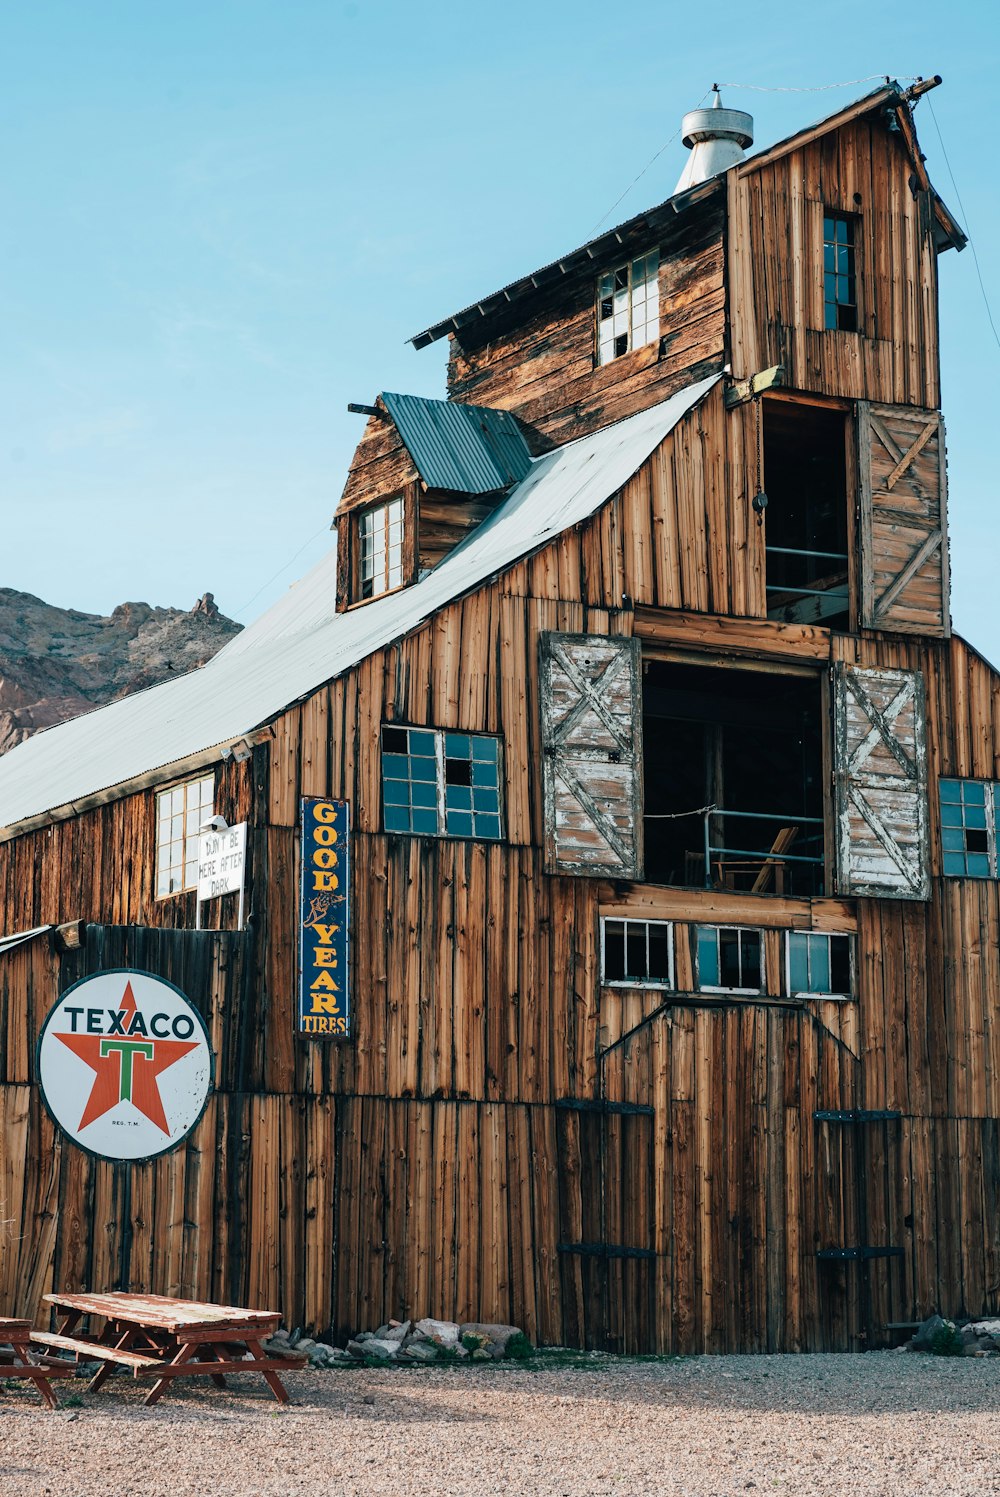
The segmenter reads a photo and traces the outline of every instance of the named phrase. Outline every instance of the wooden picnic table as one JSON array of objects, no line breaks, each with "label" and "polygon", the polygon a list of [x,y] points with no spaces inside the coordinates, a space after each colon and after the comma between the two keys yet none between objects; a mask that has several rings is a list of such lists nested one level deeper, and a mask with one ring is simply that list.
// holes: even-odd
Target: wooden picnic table
[{"label": "wooden picnic table", "polygon": [[[31,1331],[31,1342],[75,1354],[75,1362],[98,1361],[103,1363],[88,1385],[88,1391],[97,1391],[118,1365],[131,1369],[134,1378],[155,1377],[144,1404],[153,1405],[176,1377],[209,1376],[215,1385],[225,1387],[225,1373],[260,1372],[280,1403],[290,1400],[277,1372],[304,1366],[307,1358],[268,1358],[260,1343],[276,1331],[282,1319],[278,1313],[178,1299],[173,1297],[122,1292],[101,1294],[45,1294],[45,1301],[55,1306],[62,1318],[57,1332]],[[84,1335],[77,1330],[83,1317],[99,1317],[106,1322],[99,1335]]]},{"label": "wooden picnic table", "polygon": [[50,1409],[56,1409],[58,1405],[50,1385],[50,1378],[62,1376],[72,1376],[73,1368],[55,1358],[42,1354],[37,1354],[33,1362],[29,1353],[29,1343],[33,1334],[30,1319],[0,1319],[0,1342],[13,1348],[11,1353],[0,1353],[0,1378],[20,1378],[32,1381],[40,1395]]}]

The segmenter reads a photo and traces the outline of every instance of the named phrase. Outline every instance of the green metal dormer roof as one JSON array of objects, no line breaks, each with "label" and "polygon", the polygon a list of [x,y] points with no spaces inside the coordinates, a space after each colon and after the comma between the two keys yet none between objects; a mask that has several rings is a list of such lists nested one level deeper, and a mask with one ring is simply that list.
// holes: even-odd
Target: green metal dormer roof
[{"label": "green metal dormer roof", "polygon": [[516,417],[505,411],[473,405],[383,392],[380,398],[427,487],[469,494],[488,494],[507,489],[527,476],[532,457]]}]

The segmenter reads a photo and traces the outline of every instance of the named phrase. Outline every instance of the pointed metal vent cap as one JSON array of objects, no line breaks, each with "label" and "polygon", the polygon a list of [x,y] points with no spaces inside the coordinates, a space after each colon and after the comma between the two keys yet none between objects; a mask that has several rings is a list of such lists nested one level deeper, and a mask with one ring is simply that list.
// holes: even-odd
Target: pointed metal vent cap
[{"label": "pointed metal vent cap", "polygon": [[682,192],[726,170],[743,159],[745,149],[753,143],[753,117],[745,112],[723,108],[718,85],[712,85],[715,96],[712,107],[693,110],[685,115],[682,122],[683,143],[692,153],[674,191]]}]

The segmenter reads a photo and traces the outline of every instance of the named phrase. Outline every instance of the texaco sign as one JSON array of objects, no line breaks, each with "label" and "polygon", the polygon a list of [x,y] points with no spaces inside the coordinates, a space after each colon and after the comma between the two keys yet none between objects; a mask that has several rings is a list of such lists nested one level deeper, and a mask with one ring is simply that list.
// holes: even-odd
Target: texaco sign
[{"label": "texaco sign", "polygon": [[202,1113],[211,1086],[212,1060],[207,1033],[200,1015],[178,989],[162,979],[141,971],[114,970],[83,979],[65,992],[46,1018],[38,1045],[39,1078],[44,1102],[56,1122],[81,1149],[112,1160],[144,1160],[172,1149],[186,1137]]}]

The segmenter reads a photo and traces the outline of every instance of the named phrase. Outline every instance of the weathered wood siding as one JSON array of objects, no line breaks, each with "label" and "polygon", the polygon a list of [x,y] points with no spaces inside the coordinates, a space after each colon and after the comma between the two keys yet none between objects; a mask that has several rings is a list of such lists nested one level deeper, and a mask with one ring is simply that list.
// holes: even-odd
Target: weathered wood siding
[{"label": "weathered wood siding", "polygon": [[[470,322],[451,340],[448,398],[514,411],[544,444],[561,442],[601,427],[659,401],[697,379],[721,369],[725,361],[724,194],[720,191],[676,214],[669,209],[652,216],[645,238],[637,239],[638,228],[608,263],[592,262],[539,291],[532,305],[514,302],[507,317],[492,315],[481,327]],[[600,273],[659,246],[660,340],[599,367],[596,363],[595,326],[596,285]]]},{"label": "weathered wood siding", "polygon": [[[891,132],[877,111],[788,152],[770,163],[755,165],[752,161],[728,174],[728,273],[732,366],[736,380],[781,363],[790,387],[837,396],[913,405],[933,410],[940,406],[936,252],[931,194],[912,189],[913,167],[900,134]],[[829,331],[823,325],[823,207],[858,216],[856,236],[859,332]]]}]

